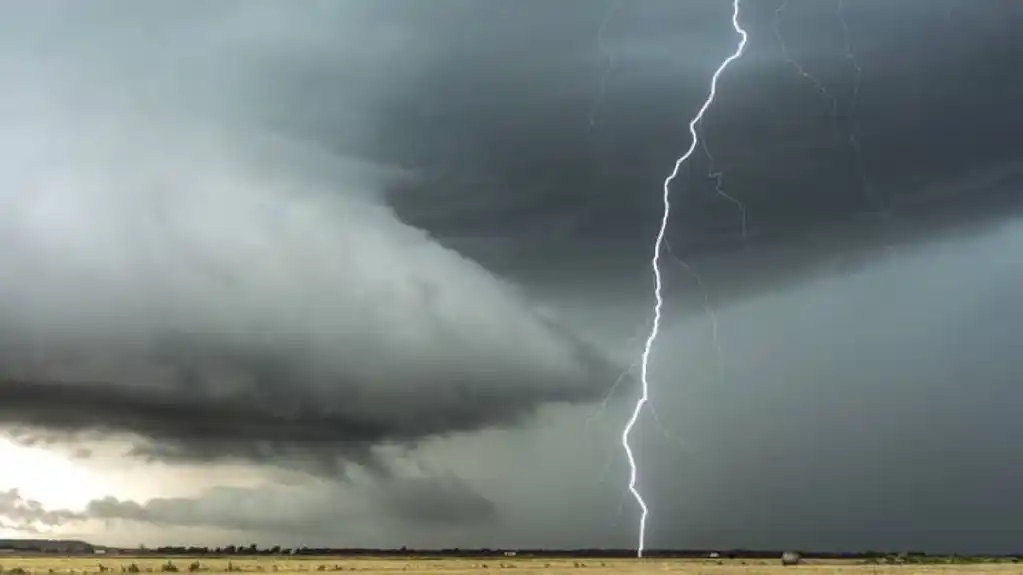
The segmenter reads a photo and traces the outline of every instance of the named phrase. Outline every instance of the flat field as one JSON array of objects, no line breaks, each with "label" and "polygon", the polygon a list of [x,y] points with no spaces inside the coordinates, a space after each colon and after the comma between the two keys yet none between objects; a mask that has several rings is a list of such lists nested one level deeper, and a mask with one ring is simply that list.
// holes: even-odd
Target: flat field
[{"label": "flat field", "polygon": [[218,558],[97,556],[83,557],[39,556],[0,556],[0,567],[5,575],[74,575],[106,572],[112,575],[132,573],[189,573],[191,566],[198,572],[211,574],[234,573],[314,573],[357,572],[368,575],[391,573],[446,575],[490,574],[517,575],[545,574],[564,575],[590,575],[607,574],[638,575],[670,572],[679,575],[802,575],[819,574],[880,575],[889,573],[903,575],[951,575],[955,574],[1014,575],[1023,574],[1023,564],[1003,563],[988,563],[972,565],[868,565],[849,562],[811,562],[795,567],[783,567],[776,561],[754,560],[735,560],[713,561],[661,559],[562,559],[502,557],[474,558],[376,558],[368,557],[282,558],[272,557],[250,558]]}]

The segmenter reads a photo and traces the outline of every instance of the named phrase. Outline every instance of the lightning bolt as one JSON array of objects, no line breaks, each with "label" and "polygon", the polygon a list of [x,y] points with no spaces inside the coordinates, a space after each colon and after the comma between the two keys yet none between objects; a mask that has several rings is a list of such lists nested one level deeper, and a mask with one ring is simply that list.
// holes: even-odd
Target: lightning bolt
[{"label": "lightning bolt", "polygon": [[646,502],[637,488],[638,469],[629,440],[630,435],[649,399],[649,360],[653,346],[658,335],[663,305],[661,271],[659,265],[670,215],[670,185],[677,177],[682,166],[694,152],[699,142],[697,127],[716,98],[718,80],[731,63],[741,57],[745,50],[748,35],[739,22],[741,0],[733,0],[732,26],[740,38],[736,50],[720,64],[711,79],[708,97],[688,125],[692,141],[686,152],[676,160],[673,170],[664,180],[662,193],[663,205],[663,213],[654,245],[651,267],[654,278],[654,294],[655,298],[653,322],[642,353],[640,371],[641,394],[630,417],[623,430],[621,440],[630,467],[628,489],[641,509],[638,538],[637,557],[642,558],[645,547],[646,527],[649,511]]}]

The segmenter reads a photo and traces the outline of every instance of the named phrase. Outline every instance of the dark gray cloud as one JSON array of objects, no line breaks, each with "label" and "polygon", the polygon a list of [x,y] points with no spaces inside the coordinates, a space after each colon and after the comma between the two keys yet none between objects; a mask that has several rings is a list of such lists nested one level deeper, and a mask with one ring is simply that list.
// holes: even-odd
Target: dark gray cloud
[{"label": "dark gray cloud", "polygon": [[1011,439],[1018,431],[1016,413],[1023,399],[1015,384],[1023,375],[1023,364],[1013,349],[1023,333],[1023,319],[1015,302],[1023,271],[1010,252],[1022,244],[1019,220],[969,240],[947,240],[900,253],[896,258],[849,273],[822,278],[783,293],[749,299],[717,314],[724,369],[705,359],[716,355],[712,338],[676,319],[662,338],[655,366],[654,396],[664,425],[691,442],[684,452],[665,442],[648,420],[641,454],[648,497],[655,509],[651,532],[656,545],[684,539],[690,545],[950,550],[1011,553],[1020,535],[1015,520],[1021,474],[1019,447]]},{"label": "dark gray cloud", "polygon": [[297,489],[278,486],[262,488],[214,488],[197,497],[159,498],[142,503],[106,498],[90,502],[77,520],[130,521],[147,523],[168,527],[188,527],[201,526],[235,530],[282,534],[293,531],[322,537],[331,533],[345,532],[347,523],[367,520],[374,516],[387,520],[413,524],[425,527],[435,523],[465,526],[493,519],[496,512],[493,504],[456,478],[449,476],[397,478],[378,483],[371,489],[358,495],[370,498],[369,506],[361,502],[353,503],[351,494],[328,484]]},{"label": "dark gray cloud", "polygon": [[[389,517],[432,517],[454,529],[418,539],[447,546],[633,544],[631,528],[598,524],[616,509],[621,493],[590,486],[604,459],[594,446],[571,447],[568,414],[527,449],[509,435],[457,434],[525,421],[547,403],[597,401],[617,374],[586,340],[617,342],[648,316],[650,243],[660,214],[660,183],[689,140],[684,126],[705,95],[711,70],[734,46],[727,1],[614,1],[376,0],[358,3],[308,2],[301,11],[272,1],[168,4],[91,3],[61,11],[26,2],[0,26],[0,74],[7,89],[0,98],[0,287],[0,420],[35,442],[124,434],[140,437],[132,453],[151,460],[265,459],[335,474],[339,456],[377,469],[376,482],[396,481],[373,446],[443,436],[451,443],[437,458],[501,471],[464,480],[489,482],[485,498],[463,497],[464,507],[438,502],[463,491],[458,482],[405,483],[390,490]],[[1018,369],[1011,343],[1018,341],[1016,236],[988,234],[1019,215],[1023,169],[1019,29],[1023,11],[1014,5],[948,0],[779,1],[742,3],[750,50],[729,71],[701,130],[706,142],[673,187],[672,253],[690,264],[688,272],[669,262],[665,333],[658,345],[654,382],[659,414],[692,448],[670,456],[649,436],[640,445],[655,545],[1008,548],[1016,535],[995,502],[1011,499],[1013,489],[988,478],[1017,476],[1007,457]],[[241,513],[251,492],[230,491],[202,522],[170,515],[210,508],[172,499],[154,505],[107,500],[109,516],[161,512],[165,524],[254,527],[264,520]],[[501,525],[461,530],[439,510],[464,520],[491,517],[487,500],[514,516]],[[610,402],[600,436],[613,449],[625,402]],[[289,527],[318,525],[318,508],[297,505]],[[711,171],[722,172],[721,188],[746,208],[748,235],[734,203],[715,192]],[[776,24],[790,56],[827,89],[801,77],[778,44]],[[329,509],[329,496],[314,489],[290,494]],[[370,544],[399,545],[383,530],[365,538]],[[554,471],[522,471],[543,456]],[[705,329],[707,303],[721,323]],[[559,320],[538,307],[535,296],[556,309]]]},{"label": "dark gray cloud", "polygon": [[[618,373],[600,352],[532,304],[511,285],[400,220],[382,201],[382,189],[403,170],[330,150],[303,136],[274,128],[264,116],[280,112],[274,90],[284,79],[265,70],[296,71],[274,59],[296,58],[311,65],[336,48],[350,55],[351,79],[373,94],[395,90],[386,80],[376,85],[360,75],[370,71],[360,58],[378,57],[387,41],[376,34],[336,37],[326,28],[316,32],[318,18],[347,18],[354,34],[359,20],[387,14],[368,7],[343,8],[322,4],[296,15],[274,3],[222,5],[208,10],[194,4],[171,16],[161,7],[139,9],[101,3],[83,11],[73,25],[45,7],[23,4],[24,25],[5,34],[4,82],[16,87],[0,100],[5,129],[0,135],[0,259],[1,423],[54,431],[134,434],[154,444],[136,450],[145,456],[202,459],[221,457],[272,458],[275,454],[364,455],[370,445],[520,422],[543,403],[599,400]],[[347,90],[335,108],[361,116],[366,98]],[[160,42],[138,36],[140,27],[160,24]],[[365,148],[368,137],[362,126],[348,134]],[[266,40],[281,50],[267,53],[258,48]],[[204,49],[210,57],[186,67]],[[251,98],[254,82],[268,90]]]},{"label": "dark gray cloud", "polygon": [[[369,448],[380,443],[414,443],[421,438],[521,422],[540,404],[550,402],[591,402],[609,393],[615,372],[595,356],[580,359],[580,366],[604,366],[601,370],[580,374],[578,386],[533,387],[534,382],[521,382],[501,390],[494,376],[462,376],[455,373],[432,383],[425,375],[391,383],[396,386],[432,386],[432,409],[424,412],[420,400],[411,401],[414,387],[402,392],[403,396],[374,407],[347,395],[363,385],[340,374],[324,382],[333,387],[329,395],[315,395],[301,375],[276,372],[267,380],[256,380],[226,392],[220,386],[215,373],[189,386],[174,378],[163,388],[141,379],[115,383],[0,380],[0,422],[17,425],[33,439],[32,429],[44,430],[50,441],[65,441],[83,431],[89,434],[132,434],[145,440],[130,453],[152,460],[212,460],[222,458],[293,461],[304,458],[321,472],[337,473],[340,456],[379,467]],[[440,394],[449,389],[452,396],[446,399]]]},{"label": "dark gray cloud", "polygon": [[398,481],[383,499],[383,506],[396,517],[419,524],[428,524],[461,525],[486,522],[495,518],[497,511],[494,503],[473,490],[465,481],[451,474],[439,476],[410,478]]},{"label": "dark gray cloud", "polygon": [[[934,237],[965,223],[1018,210],[1023,119],[1014,104],[1023,88],[1012,79],[1018,64],[1020,11],[954,2],[788,2],[779,23],[790,56],[828,90],[828,97],[798,73],[779,48],[774,26],[781,1],[744,4],[743,23],[751,33],[748,54],[732,66],[702,127],[713,162],[699,151],[676,183],[669,237],[680,256],[702,259],[754,250],[760,273],[733,280],[762,289],[783,278],[798,277],[806,264],[769,258],[777,246],[815,247],[809,258],[815,263],[843,255],[849,242],[833,240],[829,228],[841,226],[875,257],[894,236]],[[603,73],[594,35],[605,6],[588,5],[585,18],[567,11],[560,18],[577,22],[558,37],[560,56],[520,69],[516,39],[493,38],[473,68],[456,64],[423,78],[424,86],[406,103],[408,112],[388,116],[393,122],[422,127],[400,137],[403,147],[420,140],[417,161],[435,175],[419,188],[445,188],[445,203],[419,201],[426,194],[402,189],[393,200],[401,216],[435,231],[439,238],[494,268],[552,283],[638,271],[647,253],[660,206],[654,199],[674,159],[689,143],[683,126],[704,96],[709,73],[735,45],[728,22],[730,3],[627,2],[605,32],[605,51],[617,55],[601,98],[597,85]],[[745,206],[750,234],[743,239],[740,213],[732,202],[715,193],[710,171],[723,172],[723,189]],[[413,115],[441,91],[453,112],[426,119]],[[432,142],[434,129],[463,144],[458,150]],[[513,76],[516,90],[475,90]],[[600,101],[597,127],[589,126],[590,102]],[[521,12],[550,15],[528,1]],[[848,59],[843,30],[848,29],[854,60]],[[478,17],[485,18],[493,6],[481,2]],[[983,180],[991,171],[1002,173],[1003,180]],[[458,122],[467,106],[473,120]],[[858,155],[848,139],[856,135]]]}]

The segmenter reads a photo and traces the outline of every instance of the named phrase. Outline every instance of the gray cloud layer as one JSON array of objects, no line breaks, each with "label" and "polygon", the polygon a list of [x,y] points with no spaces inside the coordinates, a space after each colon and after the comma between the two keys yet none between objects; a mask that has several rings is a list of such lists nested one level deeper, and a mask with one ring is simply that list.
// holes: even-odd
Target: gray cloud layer
[{"label": "gray cloud layer", "polygon": [[[193,6],[163,23],[163,8],[141,9],[142,22],[161,22],[167,37],[138,51],[122,51],[140,39],[120,21],[123,5],[106,21],[100,4],[87,10],[66,36],[47,8],[24,5],[26,25],[5,35],[4,83],[15,87],[0,102],[5,129],[0,135],[0,286],[0,422],[67,432],[93,431],[133,433],[158,444],[148,454],[194,457],[268,457],[279,451],[364,452],[369,445],[518,422],[543,403],[588,401],[601,397],[617,374],[600,353],[533,306],[505,282],[402,222],[381,201],[380,190],[400,172],[342,156],[265,125],[260,110],[274,108],[273,93],[248,99],[253,81],[271,91],[279,79],[259,74],[270,55],[256,50],[260,41],[273,40],[285,58],[323,58],[336,40],[291,27],[316,21],[317,9],[298,15],[281,11],[281,4],[232,4],[195,12]],[[217,65],[238,73],[213,76],[209,64],[179,69],[202,46]],[[320,7],[334,17],[363,17],[375,10]],[[336,107],[359,111],[357,94]],[[41,53],[42,33],[60,42]],[[349,37],[341,44],[369,49]],[[387,86],[361,82],[375,93]]]},{"label": "gray cloud layer", "polygon": [[395,221],[387,210],[352,196],[306,193],[223,168],[211,154],[191,165],[178,163],[139,174],[140,157],[179,156],[162,145],[143,153],[135,141],[137,155],[123,148],[109,157],[112,171],[101,173],[39,153],[38,171],[20,170],[18,181],[8,183],[2,231],[5,241],[2,270],[3,377],[1,418],[7,422],[73,430],[94,428],[135,432],[160,440],[366,443],[391,439],[400,440],[514,421],[540,403],[598,398],[615,375],[608,363],[479,267],[432,243],[428,237]]},{"label": "gray cloud layer", "polygon": [[[794,262],[758,251],[759,264],[732,280],[757,291],[849,250],[850,235],[875,258],[890,241],[935,237],[965,223],[1018,212],[1023,124],[1015,104],[1023,88],[1014,78],[1020,51],[1017,30],[1023,15],[981,3],[966,7],[956,2],[868,2],[789,2],[780,17],[781,31],[790,55],[827,89],[834,102],[796,72],[779,47],[775,32],[776,11],[784,2],[745,2],[742,22],[751,33],[748,54],[731,67],[701,129],[714,162],[699,151],[675,185],[669,237],[682,257],[704,259],[762,249],[768,252],[795,247],[808,253]],[[426,79],[406,108],[386,119],[403,126],[419,126],[412,142],[399,130],[408,152],[436,175],[424,185],[445,189],[444,205],[418,201],[424,194],[401,189],[393,201],[402,215],[435,231],[439,238],[493,267],[552,284],[603,279],[612,271],[631,278],[642,272],[660,205],[654,200],[675,156],[689,144],[683,125],[705,96],[708,74],[735,45],[726,2],[630,2],[612,19],[604,39],[605,51],[617,56],[602,97],[598,87],[605,66],[595,43],[603,6],[552,16],[536,3],[528,2],[507,19],[537,17],[565,30],[531,42],[558,42],[560,56],[548,64],[522,64],[518,34],[488,39],[478,65],[470,67],[457,58]],[[732,202],[714,192],[713,171],[723,173],[723,189],[746,207],[750,236],[741,238],[741,215]],[[438,109],[433,90],[446,96],[448,114],[416,115],[423,108]],[[516,90],[475,90],[508,77],[515,78]],[[442,130],[465,149],[435,144],[432,129]],[[482,2],[476,14],[481,28],[494,6]],[[598,124],[589,126],[590,103],[599,100]],[[473,122],[452,122],[453,113],[467,108]],[[843,30],[848,28],[854,59],[848,59]],[[846,229],[835,242],[834,226]],[[848,139],[857,135],[858,155]],[[460,167],[468,153],[472,167]],[[862,68],[857,89],[855,66]]]},{"label": "gray cloud layer", "polygon": [[[335,472],[337,455],[376,467],[378,481],[396,481],[374,458],[372,446],[522,421],[545,403],[597,400],[616,374],[588,344],[493,274],[554,300],[594,337],[610,341],[648,314],[650,244],[660,212],[660,181],[689,140],[683,126],[703,97],[712,68],[732,47],[728,2],[660,0],[623,3],[601,38],[615,65],[607,69],[596,35],[613,2],[528,0],[385,0],[291,4],[260,1],[162,5],[95,2],[58,11],[27,2],[0,25],[0,121],[0,371],[0,424],[33,427],[34,439],[101,432],[142,435],[134,454],[154,459],[314,460],[317,471]],[[944,0],[789,1],[780,21],[789,52],[835,95],[837,108],[783,58],[773,29],[780,2],[743,2],[751,49],[730,71],[702,130],[714,161],[700,153],[677,183],[669,240],[703,280],[671,274],[654,384],[661,417],[692,441],[693,451],[666,456],[648,436],[641,449],[654,545],[1009,549],[1018,539],[1002,502],[1014,500],[1010,407],[1018,403],[1018,270],[1013,233],[948,249],[1018,215],[1023,135],[1018,77],[1022,10],[1002,4]],[[451,531],[444,543],[633,544],[631,525],[610,534],[594,517],[620,500],[620,492],[590,494],[592,447],[546,446],[571,434],[558,428],[517,452],[508,436],[467,455],[464,437],[452,441],[451,461],[481,460],[504,472],[483,499],[465,495],[462,520],[534,513],[513,526]],[[159,523],[255,529],[274,523],[251,510],[251,492],[226,489],[192,500],[93,503],[92,512]],[[445,523],[439,504],[416,483],[394,485],[387,503]],[[317,526],[335,491],[310,489],[277,500],[300,502],[288,526]],[[703,289],[718,307],[725,372],[709,337],[691,335],[703,317]],[[751,234],[743,239],[735,206],[714,192],[711,170],[722,170],[724,190],[747,206]],[[522,472],[540,452],[560,466],[554,472]],[[440,479],[428,491],[464,493]],[[854,63],[864,70],[854,101]],[[383,530],[367,540],[397,545]],[[856,57],[847,58],[842,18]],[[849,144],[858,133],[860,162]]]},{"label": "gray cloud layer", "polygon": [[16,489],[0,492],[0,516],[10,528],[30,532],[45,528],[73,526],[88,522],[147,524],[163,528],[190,528],[199,527],[242,532],[263,537],[293,538],[299,536],[321,541],[360,532],[360,524],[385,524],[437,529],[487,524],[496,520],[497,510],[495,505],[462,480],[450,474],[436,474],[427,476],[391,478],[353,489],[330,481],[305,483],[298,486],[274,485],[253,488],[221,487],[210,489],[195,497],[155,498],[142,503],[110,497],[89,501],[82,510],[47,509],[39,502],[25,497]]},{"label": "gray cloud layer", "polygon": [[[1023,225],[1019,219],[969,239],[953,238],[894,253],[886,260],[817,278],[783,293],[763,294],[717,310],[713,323],[699,310],[687,313],[674,298],[654,356],[651,383],[658,420],[646,414],[637,444],[642,488],[652,510],[648,540],[653,546],[810,548],[819,549],[920,549],[937,552],[1014,552],[1018,547],[1018,486],[1023,476],[1016,414],[1023,402],[1016,383],[1023,377],[1023,365],[1016,350],[1023,333],[1023,316],[1015,303],[1023,272],[1015,254],[1023,241]],[[628,517],[634,522],[636,507],[629,505]],[[604,497],[614,502],[619,494],[609,491]],[[621,463],[612,478],[625,472]]]},{"label": "gray cloud layer", "polygon": [[11,528],[30,531],[40,526],[45,527],[53,527],[75,519],[78,515],[73,512],[58,510],[48,510],[38,501],[23,497],[18,489],[10,489],[5,491],[0,491],[0,521],[4,521],[0,525],[6,525]]}]

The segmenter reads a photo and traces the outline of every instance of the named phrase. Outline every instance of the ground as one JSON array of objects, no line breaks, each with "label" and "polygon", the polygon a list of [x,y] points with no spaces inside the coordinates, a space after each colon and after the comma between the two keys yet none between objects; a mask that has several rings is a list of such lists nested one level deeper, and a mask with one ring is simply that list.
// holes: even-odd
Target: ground
[{"label": "ground", "polygon": [[1023,565],[1010,563],[990,563],[970,565],[865,565],[852,562],[812,562],[796,567],[783,567],[776,561],[751,560],[697,561],[693,560],[629,559],[538,559],[513,557],[467,558],[348,558],[340,557],[295,559],[278,557],[222,559],[175,557],[171,558],[108,556],[72,557],[50,556],[0,556],[0,570],[6,575],[68,575],[107,572],[114,574],[138,572],[142,573],[189,572],[191,568],[204,573],[227,573],[231,571],[246,573],[308,573],[341,571],[367,574],[400,573],[457,574],[461,575],[501,573],[519,575],[544,574],[565,575],[570,573],[638,575],[669,572],[680,575],[780,575],[784,573],[874,575],[891,572],[901,575],[974,573],[988,575],[1015,575],[1023,573]]}]

